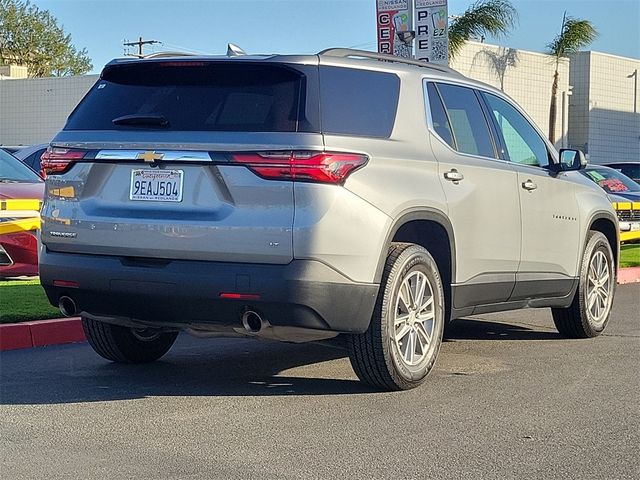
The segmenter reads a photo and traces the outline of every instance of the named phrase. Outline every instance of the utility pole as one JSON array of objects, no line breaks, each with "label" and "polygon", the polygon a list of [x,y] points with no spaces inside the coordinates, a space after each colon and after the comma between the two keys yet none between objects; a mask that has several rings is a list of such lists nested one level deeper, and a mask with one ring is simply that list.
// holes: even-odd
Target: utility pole
[{"label": "utility pole", "polygon": [[125,46],[138,46],[138,54],[125,53],[126,56],[131,56],[140,58],[144,58],[144,45],[148,45],[161,43],[160,41],[154,40],[143,40],[143,37],[139,37],[139,40],[136,42],[127,42],[122,44]]}]

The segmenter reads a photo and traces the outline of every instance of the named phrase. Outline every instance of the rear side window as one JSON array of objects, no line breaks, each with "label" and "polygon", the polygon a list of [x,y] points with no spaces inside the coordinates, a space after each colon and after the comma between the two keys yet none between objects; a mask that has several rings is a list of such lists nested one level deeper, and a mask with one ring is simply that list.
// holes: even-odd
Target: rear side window
[{"label": "rear side window", "polygon": [[400,83],[399,76],[390,73],[334,67],[320,67],[321,108],[321,124],[323,133],[386,138],[390,136],[394,125],[398,103]]},{"label": "rear side window", "polygon": [[[101,78],[69,118],[65,130],[127,130],[145,128],[186,131],[296,132],[300,122],[304,122],[304,74],[282,65],[186,61],[169,61],[118,65],[105,69]],[[133,116],[140,121],[123,122],[115,126],[113,120],[126,116]],[[156,122],[144,122],[149,117],[155,118]],[[159,125],[158,118],[163,118],[163,125]]]},{"label": "rear side window", "polygon": [[436,84],[443,100],[454,135],[454,140],[458,151],[469,154],[495,158],[495,152],[487,121],[474,91],[469,88],[446,84]]},{"label": "rear side window", "polygon": [[433,83],[427,83],[427,94],[429,102],[432,123],[435,131],[441,139],[445,141],[449,146],[455,149],[456,147],[453,141],[453,136],[447,115],[441,101],[438,91]]}]

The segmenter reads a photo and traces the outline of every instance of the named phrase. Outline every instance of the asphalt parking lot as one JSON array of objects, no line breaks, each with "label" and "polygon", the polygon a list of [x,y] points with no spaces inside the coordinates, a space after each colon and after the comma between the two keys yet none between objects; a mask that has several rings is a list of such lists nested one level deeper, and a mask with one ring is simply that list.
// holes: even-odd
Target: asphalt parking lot
[{"label": "asphalt parking lot", "polygon": [[640,478],[640,285],[619,286],[611,322],[604,336],[588,340],[565,340],[555,332],[548,310],[531,310],[479,316],[457,322],[425,387],[408,392],[378,393],[358,383],[342,350],[316,345],[291,345],[232,339],[197,340],[183,335],[164,360],[148,366],[113,365],[97,357],[86,344],[6,352],[0,356],[0,473],[5,479],[64,478],[431,478],[472,479],[515,478],[635,479]]}]

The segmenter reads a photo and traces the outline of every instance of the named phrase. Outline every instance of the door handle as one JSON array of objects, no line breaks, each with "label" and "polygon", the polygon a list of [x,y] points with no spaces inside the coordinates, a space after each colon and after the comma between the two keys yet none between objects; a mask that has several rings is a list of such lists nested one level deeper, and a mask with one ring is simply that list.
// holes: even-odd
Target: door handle
[{"label": "door handle", "polygon": [[526,189],[524,190],[532,191],[536,189],[537,189],[537,184],[531,180],[529,179],[522,183],[522,188]]},{"label": "door handle", "polygon": [[444,178],[447,180],[452,181],[456,183],[464,179],[464,175],[460,172],[459,172],[455,169],[453,169],[449,171],[444,173]]}]

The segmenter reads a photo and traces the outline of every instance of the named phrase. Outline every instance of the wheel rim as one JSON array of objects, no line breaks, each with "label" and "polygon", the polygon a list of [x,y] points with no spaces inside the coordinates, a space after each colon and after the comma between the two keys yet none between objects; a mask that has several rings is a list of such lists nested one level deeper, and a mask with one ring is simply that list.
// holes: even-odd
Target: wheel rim
[{"label": "wheel rim", "polygon": [[427,358],[433,341],[433,334],[435,326],[435,313],[433,289],[427,276],[422,271],[412,271],[403,279],[397,294],[393,318],[393,327],[391,331],[392,340],[403,362],[409,366],[414,366],[419,364]]},{"label": "wheel rim", "polygon": [[610,263],[602,251],[597,251],[592,257],[589,266],[587,282],[587,310],[594,326],[599,326],[603,324],[607,317],[610,308],[611,300],[612,278]]}]

